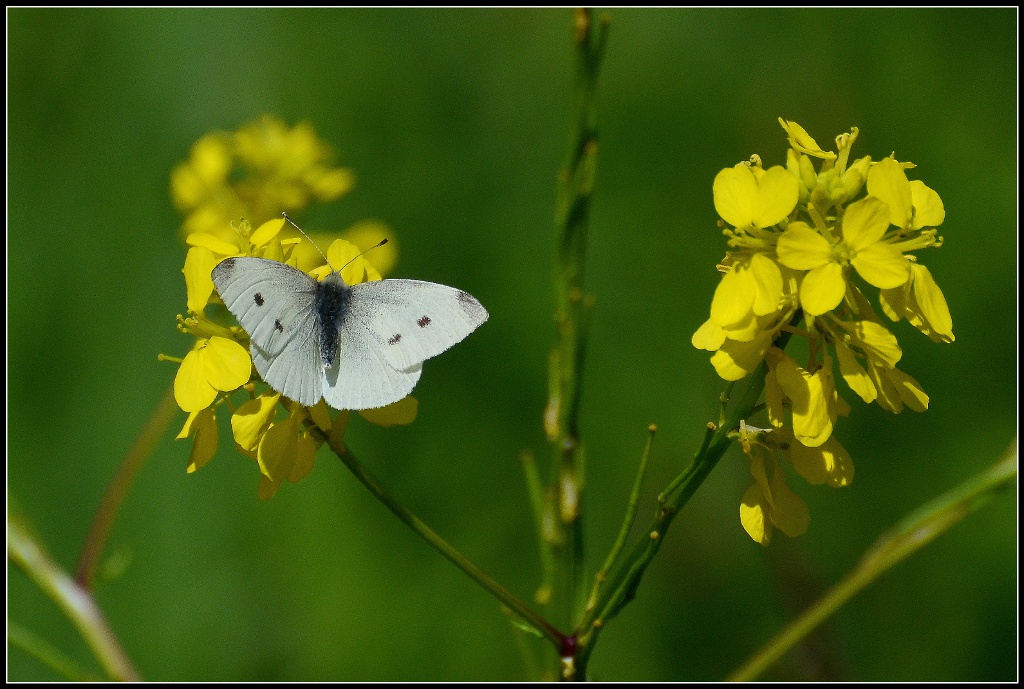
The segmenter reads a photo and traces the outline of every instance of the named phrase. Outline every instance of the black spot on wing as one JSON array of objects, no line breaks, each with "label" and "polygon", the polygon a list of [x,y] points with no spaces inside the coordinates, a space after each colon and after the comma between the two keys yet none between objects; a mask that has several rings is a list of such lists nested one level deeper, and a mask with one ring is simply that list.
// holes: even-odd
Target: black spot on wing
[{"label": "black spot on wing", "polygon": [[256,293],[254,296],[254,301],[257,306],[262,306],[265,302],[264,298],[262,297],[261,293]]},{"label": "black spot on wing", "polygon": [[275,319],[275,328],[278,332],[282,332],[283,333],[284,328],[280,321],[281,320]]},{"label": "black spot on wing", "polygon": [[418,326],[421,328],[426,328],[431,322],[431,320],[426,314],[416,321]]},{"label": "black spot on wing", "polygon": [[401,339],[401,333],[396,333],[395,335],[388,339],[388,344],[390,345],[394,345],[398,343]]}]

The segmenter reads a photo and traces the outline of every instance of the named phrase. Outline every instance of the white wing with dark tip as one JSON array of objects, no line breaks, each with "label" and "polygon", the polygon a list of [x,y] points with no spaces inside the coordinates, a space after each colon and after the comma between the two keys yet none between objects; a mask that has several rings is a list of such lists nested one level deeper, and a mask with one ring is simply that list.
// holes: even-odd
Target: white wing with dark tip
[{"label": "white wing with dark tip", "polygon": [[226,306],[250,336],[253,363],[264,381],[287,397],[308,406],[316,404],[323,395],[322,375],[324,369],[319,352],[320,326],[314,303],[319,283],[307,274],[283,263],[254,257],[236,257],[223,260],[212,271],[213,282]]},{"label": "white wing with dark tip", "polygon": [[[389,279],[353,285],[346,323],[346,334],[353,321],[360,323],[372,339],[375,349],[394,370],[407,371],[446,350],[462,340],[488,319],[488,313],[479,301],[464,291],[436,283],[402,279]],[[345,344],[341,343],[341,356],[346,357]]]}]

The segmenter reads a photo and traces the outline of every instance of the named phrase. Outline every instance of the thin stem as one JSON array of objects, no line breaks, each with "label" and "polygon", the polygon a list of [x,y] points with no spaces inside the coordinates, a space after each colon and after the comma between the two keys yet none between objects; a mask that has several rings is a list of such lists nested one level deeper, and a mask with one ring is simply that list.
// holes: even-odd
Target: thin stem
[{"label": "thin stem", "polygon": [[536,526],[542,574],[541,583],[534,597],[536,602],[543,605],[549,601],[553,585],[554,567],[550,541],[547,535],[549,529],[547,525],[551,514],[547,506],[544,488],[541,481],[535,459],[532,452],[524,451],[521,457],[528,492]]},{"label": "thin stem", "polygon": [[331,449],[362,484],[399,519],[436,550],[516,614],[535,628],[559,649],[563,647],[567,638],[542,616],[534,611],[449,544],[394,498],[365,468],[344,444],[337,434],[329,434],[326,439]]},{"label": "thin stem", "polygon": [[752,681],[769,668],[819,625],[857,593],[885,572],[920,549],[977,509],[995,494],[1015,484],[1017,476],[1017,445],[1015,440],[1001,460],[986,472],[972,478],[918,509],[880,537],[851,572],[816,603],[777,635],[770,643],[756,653],[729,677],[729,681]]},{"label": "thin stem", "polygon": [[173,418],[177,410],[172,388],[168,388],[133,445],[129,450],[107,488],[95,515],[80,553],[75,578],[83,588],[91,589],[97,568],[112,527],[138,472],[151,454]]},{"label": "thin stem", "polygon": [[549,542],[558,573],[554,579],[560,618],[572,626],[583,604],[581,596],[585,591],[582,494],[584,479],[584,451],[578,428],[588,317],[592,300],[585,296],[583,281],[584,263],[589,230],[589,208],[594,186],[598,151],[595,102],[596,82],[606,43],[609,21],[606,16],[594,27],[589,9],[576,9],[573,27],[575,61],[566,162],[558,178],[555,221],[557,251],[554,272],[556,335],[549,359],[549,392],[544,417],[545,432],[553,447],[552,480],[558,531]]},{"label": "thin stem", "polygon": [[11,646],[21,649],[58,674],[72,681],[88,681],[92,682],[101,681],[101,677],[84,669],[62,652],[44,640],[20,625],[8,620],[8,640]]},{"label": "thin stem", "polygon": [[652,423],[648,428],[648,436],[629,500],[625,516],[616,540],[605,561],[601,568],[595,576],[595,581],[586,610],[590,611],[596,606],[598,593],[606,580],[608,572],[616,562],[625,544],[634,524],[639,505],[640,492],[648,464],[649,457],[657,427]]},{"label": "thin stem", "polygon": [[30,576],[40,589],[62,609],[88,644],[109,677],[119,681],[137,681],[141,679],[89,591],[59,567],[21,524],[9,516],[7,523],[8,557]]},{"label": "thin stem", "polygon": [[[690,466],[674,479],[659,497],[658,506],[648,531],[648,536],[635,544],[629,555],[610,578],[610,584],[598,598],[596,605],[588,611],[579,627],[578,646],[576,665],[578,672],[584,672],[595,644],[605,624],[635,597],[640,581],[657,553],[672,522],[713,469],[732,443],[729,433],[737,428],[740,421],[748,417],[757,404],[764,387],[767,364],[763,361],[748,379],[746,391],[729,414],[724,414],[726,422],[715,428],[710,423],[701,446]],[[785,333],[777,339],[777,347],[784,348],[790,337]]]}]

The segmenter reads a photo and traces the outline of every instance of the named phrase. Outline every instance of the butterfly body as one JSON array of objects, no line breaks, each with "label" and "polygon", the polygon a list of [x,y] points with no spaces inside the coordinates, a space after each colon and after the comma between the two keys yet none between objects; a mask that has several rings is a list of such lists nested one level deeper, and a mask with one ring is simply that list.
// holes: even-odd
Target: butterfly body
[{"label": "butterfly body", "polygon": [[420,378],[422,362],[455,345],[489,318],[486,310],[474,297],[460,290],[435,283],[397,279],[366,282],[349,286],[338,272],[333,272],[319,282],[305,273],[283,263],[255,257],[225,258],[212,272],[213,281],[224,302],[250,336],[250,350],[254,364],[264,381],[287,397],[310,407],[321,399],[337,409],[365,409],[385,406],[406,397]]}]

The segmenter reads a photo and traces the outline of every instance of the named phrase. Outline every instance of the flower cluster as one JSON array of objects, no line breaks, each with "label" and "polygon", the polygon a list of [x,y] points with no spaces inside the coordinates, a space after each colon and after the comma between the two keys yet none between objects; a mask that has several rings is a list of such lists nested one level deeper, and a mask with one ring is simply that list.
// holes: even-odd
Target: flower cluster
[{"label": "flower cluster", "polygon": [[186,217],[181,229],[183,237],[202,232],[232,242],[230,224],[244,217],[257,225],[280,216],[282,212],[297,213],[315,201],[326,202],[337,199],[353,187],[354,177],[350,170],[330,167],[333,150],[318,138],[312,125],[303,122],[290,129],[279,119],[266,114],[261,119],[243,126],[236,132],[212,132],[200,138],[192,147],[189,159],[176,167],[171,174],[171,195],[179,211]]},{"label": "flower cluster", "polygon": [[[189,248],[184,263],[188,316],[178,316],[178,329],[197,338],[191,351],[182,359],[174,382],[175,401],[189,415],[178,437],[194,439],[186,471],[193,472],[210,462],[220,441],[215,411],[223,405],[230,409],[232,436],[239,451],[257,462],[260,471],[259,494],[263,500],[273,496],[285,480],[297,482],[311,471],[316,451],[328,434],[340,439],[348,423],[348,411],[332,416],[324,402],[307,408],[270,389],[256,390],[260,381],[250,358],[248,334],[237,325],[226,323],[228,314],[215,290],[210,272],[223,259],[235,256],[255,256],[287,263],[321,280],[331,271],[330,265],[345,266],[341,275],[349,285],[380,278],[396,259],[395,241],[374,252],[375,266],[359,254],[385,237],[393,240],[389,229],[376,222],[359,223],[329,245],[326,264],[323,256],[300,237],[289,234],[281,210],[300,211],[313,200],[335,199],[352,185],[350,172],[325,166],[326,146],[317,139],[310,125],[300,125],[289,131],[281,122],[268,116],[231,134],[213,133],[195,143],[190,160],[176,168],[172,176],[172,194],[187,218],[184,227]],[[371,421],[384,426],[410,423],[416,416],[417,401],[408,397],[388,407],[359,413]],[[244,389],[247,399],[236,406],[230,393]],[[258,227],[244,217],[263,219]],[[208,305],[215,311],[212,318],[206,312]]]},{"label": "flower cluster", "polygon": [[[837,152],[822,150],[800,125],[779,119],[790,140],[786,166],[763,167],[758,157],[719,172],[713,186],[715,208],[724,222],[729,249],[719,268],[724,275],[713,296],[710,317],[692,337],[693,346],[714,352],[711,362],[722,379],[737,382],[766,362],[765,397],[771,429],[761,430],[744,425],[738,432],[755,480],[744,496],[740,511],[742,524],[752,539],[767,545],[775,526],[791,537],[805,532],[809,519],[806,506],[787,486],[781,458],[811,484],[848,485],[854,473],[850,456],[833,435],[837,418],[850,412],[834,383],[835,363],[846,385],[864,401],[898,414],[905,406],[919,412],[928,408],[928,397],[917,380],[896,367],[903,355],[895,336],[889,331],[864,292],[863,283],[878,288],[881,311],[893,322],[904,318],[935,342],[953,342],[952,322],[945,299],[931,275],[912,252],[942,245],[935,228],[944,221],[944,209],[938,194],[920,181],[908,179],[905,171],[915,166],[890,157],[874,162],[868,156],[850,162],[850,151],[859,130],[836,137]],[[808,353],[803,365],[776,345],[782,333],[807,339]]]}]

